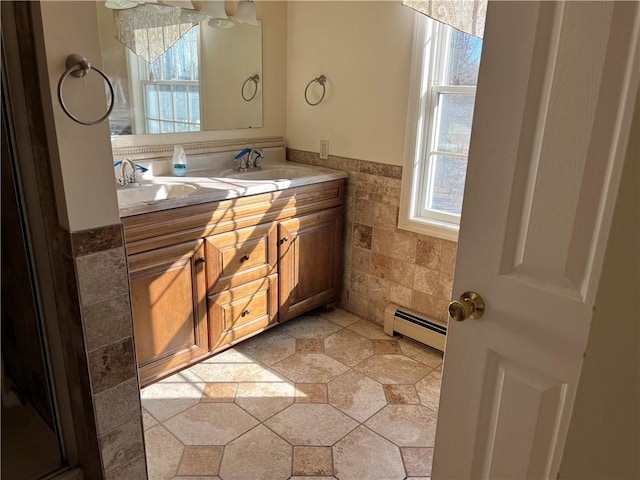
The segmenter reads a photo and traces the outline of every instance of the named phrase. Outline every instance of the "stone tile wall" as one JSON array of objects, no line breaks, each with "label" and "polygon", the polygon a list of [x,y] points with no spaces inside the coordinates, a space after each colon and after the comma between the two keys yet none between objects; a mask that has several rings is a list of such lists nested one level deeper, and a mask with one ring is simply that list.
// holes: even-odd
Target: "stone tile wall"
[{"label": "stone tile wall", "polygon": [[101,454],[103,475],[107,479],[146,479],[146,469],[139,386],[137,374],[126,260],[122,226],[118,224],[88,231],[71,233],[73,258],[75,267],[84,332],[85,348],[89,363],[89,371],[97,434]]},{"label": "stone tile wall", "polygon": [[380,324],[384,322],[384,311],[390,301],[433,318],[447,320],[447,306],[450,300],[456,256],[457,243],[399,229],[397,225],[402,173],[402,167],[354,159],[332,156],[325,160],[320,160],[317,153],[287,149],[287,160],[342,170],[348,172],[348,183],[345,204],[344,267],[341,306],[356,314]]}]

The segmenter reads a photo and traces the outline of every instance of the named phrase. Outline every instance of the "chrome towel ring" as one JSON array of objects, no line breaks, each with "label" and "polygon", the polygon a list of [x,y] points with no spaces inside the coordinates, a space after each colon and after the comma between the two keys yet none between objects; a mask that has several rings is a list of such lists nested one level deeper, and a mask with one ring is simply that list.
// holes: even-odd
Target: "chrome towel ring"
[{"label": "chrome towel ring", "polygon": [[[243,100],[247,101],[248,102],[254,99],[256,96],[258,89],[258,84],[260,80],[260,76],[256,73],[255,75],[248,77],[244,82],[242,86],[241,92]],[[245,95],[245,88],[248,82],[253,82],[254,84],[255,89],[253,93],[248,99]]]},{"label": "chrome towel ring", "polygon": [[[107,119],[113,110],[114,104],[114,90],[112,85],[105,73],[90,64],[87,59],[78,54],[70,54],[65,61],[66,70],[59,80],[57,89],[58,99],[65,114],[73,120],[82,125],[95,125],[100,123]],[[84,121],[79,119],[69,111],[64,101],[62,93],[62,86],[69,75],[79,78],[86,76],[89,70],[94,70],[103,78],[109,88],[111,97],[111,101],[107,111],[102,117],[94,121]]]},{"label": "chrome towel ring", "polygon": [[[324,74],[311,80],[307,85],[304,92],[305,100],[310,106],[316,106],[320,104],[323,100],[326,92],[326,77]],[[308,96],[308,90],[313,82],[320,84],[323,90],[320,98],[317,102],[313,103],[309,101]]]}]

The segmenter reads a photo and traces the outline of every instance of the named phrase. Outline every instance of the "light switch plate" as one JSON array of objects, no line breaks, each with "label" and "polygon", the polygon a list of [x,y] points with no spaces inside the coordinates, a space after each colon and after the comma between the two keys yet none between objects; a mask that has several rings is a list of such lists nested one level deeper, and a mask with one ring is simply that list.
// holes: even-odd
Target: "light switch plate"
[{"label": "light switch plate", "polygon": [[329,141],[327,140],[320,140],[320,144],[319,157],[321,159],[327,159],[328,157],[329,145]]}]

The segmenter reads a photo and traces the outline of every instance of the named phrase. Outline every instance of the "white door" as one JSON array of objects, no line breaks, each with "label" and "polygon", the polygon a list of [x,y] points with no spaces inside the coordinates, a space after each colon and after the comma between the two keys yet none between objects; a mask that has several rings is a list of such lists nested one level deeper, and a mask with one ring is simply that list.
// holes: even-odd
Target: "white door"
[{"label": "white door", "polygon": [[466,291],[477,291],[487,303],[483,318],[449,323],[433,468],[433,479],[508,478],[556,478],[584,353],[609,225],[619,180],[640,69],[638,58],[640,2],[574,2],[558,3],[544,2],[495,2],[489,4],[477,95],[454,286],[454,298]]}]

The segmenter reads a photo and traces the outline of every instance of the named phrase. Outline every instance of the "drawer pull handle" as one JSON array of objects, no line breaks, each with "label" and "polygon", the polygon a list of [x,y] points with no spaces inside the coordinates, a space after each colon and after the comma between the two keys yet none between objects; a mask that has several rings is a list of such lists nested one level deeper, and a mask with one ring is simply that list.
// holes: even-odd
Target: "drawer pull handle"
[{"label": "drawer pull handle", "polygon": [[205,257],[199,257],[195,259],[195,264],[197,265],[204,264],[205,262]]},{"label": "drawer pull handle", "polygon": [[249,260],[249,255],[245,254],[240,258],[240,262],[244,262]]},{"label": "drawer pull handle", "polygon": [[247,309],[242,312],[241,316],[244,317],[250,314],[251,312],[251,310],[249,309]]},{"label": "drawer pull handle", "polygon": [[286,236],[284,237],[280,240],[281,245],[282,244],[283,244],[289,241],[289,237],[288,236]]}]

